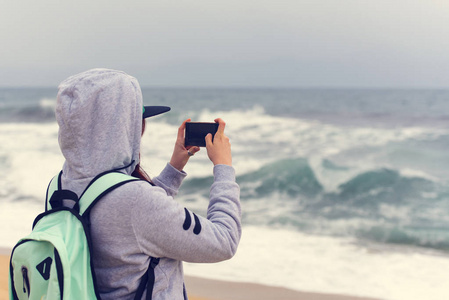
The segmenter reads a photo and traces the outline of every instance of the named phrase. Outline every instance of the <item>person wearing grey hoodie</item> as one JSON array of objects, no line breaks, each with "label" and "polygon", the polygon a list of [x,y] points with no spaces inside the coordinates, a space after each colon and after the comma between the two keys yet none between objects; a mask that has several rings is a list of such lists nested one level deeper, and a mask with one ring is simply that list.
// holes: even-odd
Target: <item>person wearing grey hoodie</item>
[{"label": "person wearing grey hoodie", "polygon": [[[210,200],[206,217],[198,216],[173,199],[187,174],[182,169],[199,148],[193,147],[188,149],[184,147],[185,120],[179,128],[171,160],[157,177],[152,178],[150,182],[143,180],[127,183],[109,193],[97,203],[90,214],[93,260],[98,290],[102,299],[133,299],[141,281],[149,266],[151,257],[159,258],[159,264],[154,268],[155,280],[151,299],[187,299],[183,276],[183,261],[197,263],[211,263],[230,259],[236,252],[241,236],[241,212],[239,196],[239,187],[235,179],[229,140],[224,133],[225,122],[216,118],[219,128],[213,139],[210,133],[206,138],[207,155],[213,164],[214,181],[210,189]],[[143,107],[142,93],[139,84],[135,78],[121,71],[105,69],[92,69],[68,78],[59,85],[56,109],[56,118],[59,126],[58,141],[65,160],[63,167],[62,187],[73,191],[79,196],[96,175],[109,170],[117,169],[126,174],[141,174],[140,159],[141,136],[144,124],[143,118],[165,112],[161,107]],[[145,290],[141,299],[147,299]]]}]

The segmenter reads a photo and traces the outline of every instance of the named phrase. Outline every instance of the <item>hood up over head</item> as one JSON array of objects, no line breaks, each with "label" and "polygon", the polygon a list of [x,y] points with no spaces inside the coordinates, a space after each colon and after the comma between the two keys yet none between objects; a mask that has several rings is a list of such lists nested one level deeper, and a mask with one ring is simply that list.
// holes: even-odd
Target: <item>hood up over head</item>
[{"label": "hood up over head", "polygon": [[139,156],[142,126],[142,113],[143,109],[141,89],[137,80],[124,72],[106,69],[93,69],[70,77],[60,84],[57,98],[56,117],[59,127],[59,144],[65,159],[63,170],[63,188],[70,189],[79,194],[91,179],[100,173],[117,168],[124,168],[124,172],[131,174],[139,162]]}]

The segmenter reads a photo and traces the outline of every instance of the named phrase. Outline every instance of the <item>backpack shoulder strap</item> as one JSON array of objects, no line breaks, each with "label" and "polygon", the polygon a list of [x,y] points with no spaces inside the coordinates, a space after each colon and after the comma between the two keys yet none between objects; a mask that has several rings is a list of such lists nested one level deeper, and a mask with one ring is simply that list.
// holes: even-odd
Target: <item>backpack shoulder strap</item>
[{"label": "backpack shoulder strap", "polygon": [[147,293],[146,296],[146,300],[152,300],[152,294],[155,282],[155,269],[158,264],[159,264],[160,258],[150,257],[150,262],[147,271],[143,276],[141,279],[141,283],[140,283],[135,295],[134,300],[141,300],[144,292],[146,288]]},{"label": "backpack shoulder strap", "polygon": [[62,171],[55,176],[53,178],[50,182],[48,186],[46,194],[45,211],[47,211],[51,209],[52,207],[50,203],[50,200],[55,192],[61,188],[61,181]]},{"label": "backpack shoulder strap", "polygon": [[141,179],[117,172],[109,172],[107,173],[99,175],[93,179],[81,196],[79,200],[79,211],[80,215],[88,215],[91,209],[96,203],[99,200],[107,193],[116,188],[124,184],[133,181],[137,181]]},{"label": "backpack shoulder strap", "polygon": [[103,196],[107,193],[125,183],[138,180],[140,179],[118,172],[109,172],[98,175],[91,181],[86,189],[81,196],[79,201],[75,194],[70,191],[64,190],[61,189],[61,182],[62,170],[60,173],[53,177],[48,186],[46,196],[45,211],[55,208],[51,198],[68,199],[74,200],[79,206],[79,213],[82,215],[89,212],[93,205]]}]

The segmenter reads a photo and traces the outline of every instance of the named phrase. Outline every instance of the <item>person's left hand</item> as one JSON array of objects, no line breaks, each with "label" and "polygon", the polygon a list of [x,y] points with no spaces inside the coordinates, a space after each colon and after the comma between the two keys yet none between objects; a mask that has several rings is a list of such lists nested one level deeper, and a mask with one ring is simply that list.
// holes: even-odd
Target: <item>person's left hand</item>
[{"label": "person's left hand", "polygon": [[190,146],[184,147],[185,135],[185,126],[186,122],[190,122],[192,120],[190,119],[185,120],[178,129],[177,139],[176,140],[173,153],[170,162],[172,166],[180,171],[182,171],[184,167],[187,163],[190,157],[200,150],[200,148],[196,146]]}]

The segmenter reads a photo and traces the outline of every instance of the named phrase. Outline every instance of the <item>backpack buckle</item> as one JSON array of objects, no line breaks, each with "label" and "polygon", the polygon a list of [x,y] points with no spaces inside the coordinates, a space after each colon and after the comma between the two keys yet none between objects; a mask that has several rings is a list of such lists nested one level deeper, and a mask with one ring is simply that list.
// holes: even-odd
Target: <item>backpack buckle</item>
[{"label": "backpack buckle", "polygon": [[52,209],[63,207],[63,200],[71,200],[75,202],[76,204],[78,201],[78,196],[73,192],[69,190],[58,190],[53,193],[53,194],[50,199],[49,203],[50,203]]}]

